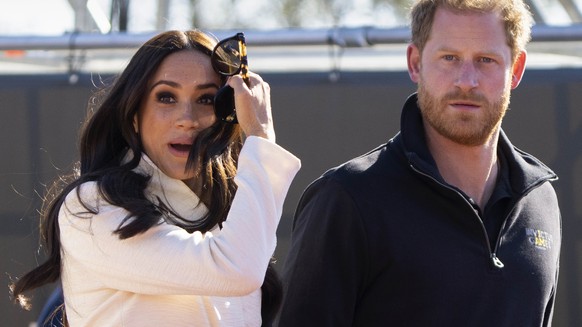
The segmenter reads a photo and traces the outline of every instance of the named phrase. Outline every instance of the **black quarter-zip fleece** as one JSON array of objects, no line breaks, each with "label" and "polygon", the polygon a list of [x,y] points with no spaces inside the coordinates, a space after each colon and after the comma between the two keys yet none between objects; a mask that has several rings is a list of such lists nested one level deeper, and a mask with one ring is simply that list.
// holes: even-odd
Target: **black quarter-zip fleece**
[{"label": "black quarter-zip fleece", "polygon": [[536,158],[515,148],[502,130],[498,146],[502,170],[490,203],[482,211],[460,190],[446,183],[440,175],[426,145],[416,94],[407,100],[402,113],[401,131],[387,143],[324,174],[306,189],[296,211],[290,248],[283,274],[285,295],[279,323],[280,327],[295,326],[481,326],[485,327],[550,326],[557,283],[561,237],[561,219],[556,194],[550,183],[558,177]]}]

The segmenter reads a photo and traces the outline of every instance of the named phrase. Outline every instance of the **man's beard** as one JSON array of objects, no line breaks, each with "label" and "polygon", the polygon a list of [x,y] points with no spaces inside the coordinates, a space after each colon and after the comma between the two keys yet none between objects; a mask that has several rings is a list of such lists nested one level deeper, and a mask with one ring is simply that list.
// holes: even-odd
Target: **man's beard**
[{"label": "man's beard", "polygon": [[[424,82],[421,78],[418,88],[418,103],[424,119],[426,123],[430,124],[439,134],[456,143],[468,146],[478,146],[487,143],[497,130],[506,111],[509,103],[510,93],[510,84],[506,85],[504,92],[499,101],[491,103],[482,95],[471,92],[467,93],[457,90],[447,93],[443,98],[435,98],[424,86]],[[470,112],[465,113],[461,112],[457,112],[451,113],[447,108],[447,104],[452,101],[469,101],[480,104],[481,115],[478,116]]]}]

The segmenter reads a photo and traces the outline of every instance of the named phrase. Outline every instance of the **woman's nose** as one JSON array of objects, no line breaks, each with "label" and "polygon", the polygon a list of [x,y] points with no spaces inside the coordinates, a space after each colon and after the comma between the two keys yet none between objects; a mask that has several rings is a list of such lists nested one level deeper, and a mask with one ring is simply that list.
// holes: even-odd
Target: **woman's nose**
[{"label": "woman's nose", "polygon": [[195,111],[193,107],[190,103],[184,103],[179,109],[179,114],[178,118],[176,122],[177,126],[184,128],[195,128],[198,124],[198,117],[196,117]]}]

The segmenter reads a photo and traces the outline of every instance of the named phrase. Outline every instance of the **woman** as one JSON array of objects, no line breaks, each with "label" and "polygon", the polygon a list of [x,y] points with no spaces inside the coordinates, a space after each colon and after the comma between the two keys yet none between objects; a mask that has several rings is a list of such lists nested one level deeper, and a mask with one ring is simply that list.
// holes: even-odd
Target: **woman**
[{"label": "woman", "polygon": [[81,155],[79,175],[58,194],[45,211],[42,222],[42,235],[50,253],[48,261],[23,277],[12,286],[13,297],[26,305],[23,292],[61,278],[65,301],[66,316],[70,326],[251,326],[268,325],[276,312],[280,296],[274,271],[267,268],[276,243],[275,233],[288,187],[300,166],[299,160],[276,144],[271,115],[269,87],[258,75],[250,73],[250,87],[238,76],[232,76],[226,81],[235,91],[238,125],[221,122],[213,113],[213,97],[225,80],[212,69],[210,55],[216,41],[200,31],[170,31],[152,38],[138,50],[86,124],[80,139]]}]

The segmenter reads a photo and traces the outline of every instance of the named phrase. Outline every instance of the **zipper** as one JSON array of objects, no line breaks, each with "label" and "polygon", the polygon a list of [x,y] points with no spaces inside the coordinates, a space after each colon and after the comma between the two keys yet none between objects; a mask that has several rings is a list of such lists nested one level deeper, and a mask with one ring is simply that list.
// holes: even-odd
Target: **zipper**
[{"label": "zipper", "polygon": [[[501,229],[496,241],[495,248],[492,248],[491,244],[489,240],[488,234],[484,224],[481,218],[476,213],[477,219],[483,233],[489,254],[489,258],[490,262],[494,268],[499,269],[505,268],[503,262],[497,257],[496,253],[500,240],[501,236]],[[419,170],[412,164],[409,166],[417,173],[431,180],[441,186],[457,194],[462,198],[464,202],[470,206],[473,211],[475,211],[474,207],[460,192],[448,185],[443,183],[432,176]],[[503,222],[502,230],[505,226],[508,215]],[[512,212],[515,207],[514,207],[510,212]]]},{"label": "zipper", "polygon": [[493,266],[499,269],[505,268],[504,267],[504,265],[502,261],[496,256],[495,252],[492,252],[491,257],[490,256]]}]

